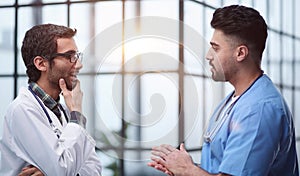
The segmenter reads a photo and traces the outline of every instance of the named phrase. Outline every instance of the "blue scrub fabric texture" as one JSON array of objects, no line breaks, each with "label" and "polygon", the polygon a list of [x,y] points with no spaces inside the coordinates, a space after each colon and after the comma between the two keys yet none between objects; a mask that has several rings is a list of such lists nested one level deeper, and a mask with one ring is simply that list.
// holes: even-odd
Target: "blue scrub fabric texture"
[{"label": "blue scrub fabric texture", "polygon": [[222,106],[234,93],[229,94],[220,104],[210,120],[207,133],[218,125],[220,126],[215,135],[208,140],[204,140],[201,159],[201,167],[210,173],[224,173],[236,176],[298,176],[299,173],[295,143],[295,132],[291,113],[285,101],[268,76],[264,74],[234,103],[228,115],[220,113],[221,117],[216,117]]}]

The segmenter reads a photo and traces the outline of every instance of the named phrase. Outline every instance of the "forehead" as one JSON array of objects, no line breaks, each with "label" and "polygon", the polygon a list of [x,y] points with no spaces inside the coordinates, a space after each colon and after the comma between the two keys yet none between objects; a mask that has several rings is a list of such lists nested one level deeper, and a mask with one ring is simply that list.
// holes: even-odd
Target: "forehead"
[{"label": "forehead", "polygon": [[221,30],[215,29],[210,43],[214,45],[223,46],[231,45],[233,41],[233,38],[229,37],[229,36],[224,34]]},{"label": "forehead", "polygon": [[72,38],[61,38],[57,39],[57,51],[58,53],[62,53],[72,50],[77,51],[77,46],[74,39]]}]

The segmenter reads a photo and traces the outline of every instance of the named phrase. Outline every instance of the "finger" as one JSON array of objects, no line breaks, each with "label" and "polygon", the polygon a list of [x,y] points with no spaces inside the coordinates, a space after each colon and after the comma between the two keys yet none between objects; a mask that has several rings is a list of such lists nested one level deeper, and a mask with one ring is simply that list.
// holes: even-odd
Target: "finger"
[{"label": "finger", "polygon": [[147,166],[152,167],[154,167],[156,164],[156,162],[151,161],[153,162],[149,162],[148,161]]},{"label": "finger", "polygon": [[175,148],[169,145],[165,144],[155,147],[152,148],[153,151],[165,153],[163,154],[167,155],[173,151],[175,150]]},{"label": "finger", "polygon": [[151,160],[157,163],[158,164],[163,166],[164,168],[166,165],[166,164],[165,160],[164,160],[160,158],[155,157],[151,157]]},{"label": "finger", "polygon": [[[173,152],[168,151],[168,152],[154,151],[151,152],[152,155],[162,159],[162,160],[166,161],[169,154],[170,154]],[[168,154],[166,154],[167,152]]]},{"label": "finger", "polygon": [[24,171],[32,167],[28,166],[25,166],[27,167],[22,168],[22,171]]},{"label": "finger", "polygon": [[32,174],[31,176],[45,176],[43,174],[38,168],[34,167],[32,169],[31,175]]},{"label": "finger", "polygon": [[30,176],[44,176],[42,172],[38,171],[35,172],[35,173]]},{"label": "finger", "polygon": [[77,82],[76,87],[80,88],[81,86],[81,84],[79,80],[77,78]]},{"label": "finger", "polygon": [[19,176],[26,176],[26,174],[22,172],[17,175]]},{"label": "finger", "polygon": [[155,150],[159,150],[174,151],[175,149],[175,148],[168,144],[161,144],[163,145],[153,147],[152,149]]},{"label": "finger", "polygon": [[160,153],[166,153],[162,151],[164,151],[164,149],[160,146],[155,146],[157,147],[153,147],[151,152],[152,154],[157,153],[155,154],[160,155]]},{"label": "finger", "polygon": [[151,154],[155,156],[163,158],[167,156],[168,155],[163,152],[159,151],[153,151],[155,150],[151,151]]},{"label": "finger", "polygon": [[82,95],[83,93],[81,90],[81,84],[79,80],[77,80],[77,83],[74,89],[76,90],[74,91],[80,92]]},{"label": "finger", "polygon": [[165,167],[160,164],[156,164],[155,163],[154,168],[162,172],[167,173],[168,171]]},{"label": "finger", "polygon": [[25,176],[33,174],[36,170],[36,168],[32,167],[33,168],[27,168],[29,169],[22,170],[21,174],[20,172],[18,176]]},{"label": "finger", "polygon": [[180,146],[180,151],[186,151],[184,144],[185,143],[181,143]]},{"label": "finger", "polygon": [[151,162],[150,161],[147,165],[154,168],[162,167],[163,166],[158,163],[154,161]]},{"label": "finger", "polygon": [[167,150],[171,152],[174,152],[172,151],[176,150],[176,148],[172,146],[167,144],[163,144],[162,146]]},{"label": "finger", "polygon": [[61,78],[59,81],[59,85],[62,91],[62,92],[67,91],[67,87],[64,79]]},{"label": "finger", "polygon": [[155,161],[151,161],[153,162],[149,162],[147,165],[156,169],[163,172],[168,175],[171,176],[175,175],[167,169],[167,168],[160,164]]},{"label": "finger", "polygon": [[165,174],[170,175],[168,176],[173,176],[175,175],[171,172],[167,170],[166,170]]},{"label": "finger", "polygon": [[165,172],[165,170],[160,169],[163,168],[161,165],[154,161],[153,162],[149,162],[147,165],[161,171]]}]

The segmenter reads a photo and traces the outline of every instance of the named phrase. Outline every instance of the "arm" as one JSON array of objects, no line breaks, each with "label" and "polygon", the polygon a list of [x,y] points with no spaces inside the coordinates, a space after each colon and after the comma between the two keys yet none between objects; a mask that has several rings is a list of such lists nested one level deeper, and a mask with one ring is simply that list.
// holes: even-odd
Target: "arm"
[{"label": "arm", "polygon": [[271,167],[276,156],[283,146],[289,146],[287,145],[280,146],[280,141],[283,136],[282,122],[283,118],[282,111],[274,106],[272,101],[261,102],[254,105],[241,107],[235,112],[234,117],[229,126],[230,132],[226,143],[226,147],[223,153],[222,161],[218,170],[236,175],[240,175],[245,174],[252,175],[256,173],[260,175],[265,175]]},{"label": "arm", "polygon": [[[12,115],[12,121],[10,129],[19,129],[17,130],[12,130],[12,137],[13,135],[12,143],[10,148],[21,158],[27,162],[37,167],[46,175],[74,175],[81,169],[90,158],[94,151],[95,143],[93,140],[82,127],[74,123],[70,123],[65,126],[59,139],[57,137],[49,126],[48,122],[44,123],[38,119],[41,115],[33,109],[27,109],[23,108],[17,108],[14,115]],[[99,162],[93,164],[95,169],[100,174],[100,169]]]},{"label": "arm", "polygon": [[79,172],[80,176],[100,175],[98,174],[100,173],[102,169],[101,164],[95,151],[94,150],[88,159],[85,163],[83,167],[81,168]]},{"label": "arm", "polygon": [[[65,82],[63,79],[59,79],[59,84],[67,106],[70,111],[71,117],[70,122],[72,122],[78,124],[84,128],[85,128],[86,124],[86,118],[81,114],[82,112],[82,100],[83,94],[80,88],[80,83],[78,80],[76,85],[72,91],[69,91],[66,86]],[[95,148],[91,151],[82,151],[86,154],[83,155],[89,156],[88,160],[86,160],[83,166],[79,172],[82,175],[98,175],[99,173],[102,169],[101,164],[96,153]]]},{"label": "arm", "polygon": [[10,109],[8,116],[9,122],[8,122],[12,137],[12,139],[9,143],[9,147],[17,155],[28,163],[33,165],[40,169],[44,173],[48,175],[74,175],[84,168],[89,168],[89,170],[98,173],[92,175],[99,175],[101,171],[101,167],[100,163],[97,159],[95,151],[95,141],[87,134],[86,130],[77,124],[73,123],[68,123],[61,131],[62,133],[59,139],[57,137],[53,132],[52,128],[50,127],[46,117],[39,106],[31,99],[26,99],[28,100],[20,102]]},{"label": "arm", "polygon": [[[99,175],[99,174],[101,171],[102,170],[101,163],[98,158],[95,151],[93,151],[93,152],[85,163],[79,171],[78,173],[83,176],[86,175]],[[44,175],[37,167],[30,165],[25,167],[24,167],[20,173],[19,172],[18,176],[25,176],[29,175],[40,176],[44,176]]]},{"label": "arm", "polygon": [[183,144],[180,145],[180,150],[176,149],[173,147],[169,145],[163,145],[156,147],[155,146],[152,150],[153,157],[151,157],[152,162],[148,163],[148,166],[152,167],[165,173],[171,176],[195,176],[199,175],[204,176],[229,176],[226,174],[211,174],[200,168],[195,165],[192,160],[190,156],[185,149]]}]

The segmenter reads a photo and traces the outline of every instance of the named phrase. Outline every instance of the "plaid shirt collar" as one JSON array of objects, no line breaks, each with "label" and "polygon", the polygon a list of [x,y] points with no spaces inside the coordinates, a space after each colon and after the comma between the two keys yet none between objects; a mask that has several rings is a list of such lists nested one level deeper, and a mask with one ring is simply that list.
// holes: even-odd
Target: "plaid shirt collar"
[{"label": "plaid shirt collar", "polygon": [[53,109],[59,105],[59,96],[57,101],[54,100],[51,96],[44,92],[44,90],[38,86],[39,85],[34,82],[30,82],[32,83],[29,83],[29,85],[35,93],[49,109],[53,111]]}]

